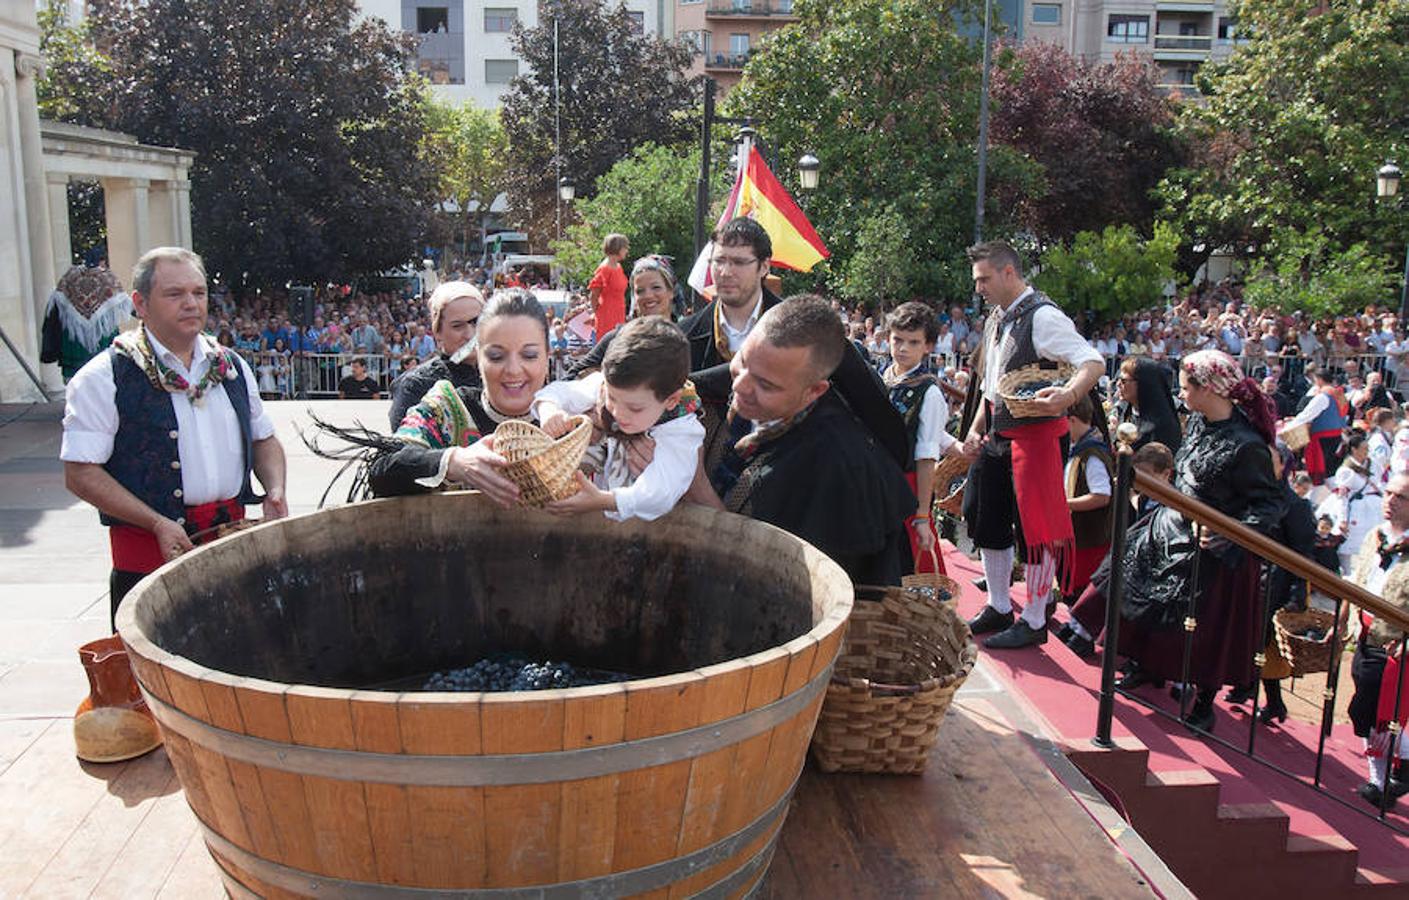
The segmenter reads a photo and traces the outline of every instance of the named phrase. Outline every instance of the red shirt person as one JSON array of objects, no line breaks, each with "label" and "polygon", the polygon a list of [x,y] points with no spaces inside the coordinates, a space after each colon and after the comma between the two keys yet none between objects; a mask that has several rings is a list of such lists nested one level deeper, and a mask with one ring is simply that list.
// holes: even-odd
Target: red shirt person
[{"label": "red shirt person", "polygon": [[608,235],[603,242],[604,259],[597,268],[589,284],[589,300],[595,315],[595,331],[598,339],[614,328],[623,324],[626,316],[625,296],[629,281],[622,264],[629,252],[629,242],[625,235],[614,233]]}]

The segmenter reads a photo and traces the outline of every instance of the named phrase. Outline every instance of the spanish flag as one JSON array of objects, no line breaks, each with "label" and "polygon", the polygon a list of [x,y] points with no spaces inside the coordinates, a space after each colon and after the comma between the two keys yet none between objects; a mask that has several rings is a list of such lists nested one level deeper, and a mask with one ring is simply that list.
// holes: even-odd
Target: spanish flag
[{"label": "spanish flag", "polygon": [[[760,151],[755,145],[750,150],[747,164],[739,173],[726,206],[717,223],[716,228],[738,216],[746,216],[755,220],[768,232],[773,247],[772,264],[802,272],[810,271],[817,263],[829,257],[829,251],[800,208],[768,167]],[[708,268],[713,247],[712,242],[706,245],[691,271],[688,281],[697,291],[704,293],[711,281]]]}]

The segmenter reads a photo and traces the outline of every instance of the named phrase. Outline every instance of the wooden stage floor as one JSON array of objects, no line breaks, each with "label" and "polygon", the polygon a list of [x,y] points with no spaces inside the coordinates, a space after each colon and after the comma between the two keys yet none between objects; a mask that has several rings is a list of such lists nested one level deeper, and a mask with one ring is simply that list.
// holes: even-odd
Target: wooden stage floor
[{"label": "wooden stage floor", "polygon": [[[87,689],[75,648],[107,631],[107,542],[95,513],[65,492],[58,456],[60,406],[0,409],[0,811],[0,898],[215,898],[224,893],[163,750],[128,763],[100,766],[81,765],[73,755],[70,715]],[[988,676],[982,665],[955,700],[925,776],[804,775],[763,893],[769,898],[870,897],[1134,897],[1152,894],[1141,875],[1052,772],[1064,762],[1044,756],[1013,715],[998,681]],[[381,423],[386,402],[335,402],[269,404],[290,459],[290,501],[295,513],[312,510],[336,465],[310,456],[293,429],[309,406],[331,421]]]}]

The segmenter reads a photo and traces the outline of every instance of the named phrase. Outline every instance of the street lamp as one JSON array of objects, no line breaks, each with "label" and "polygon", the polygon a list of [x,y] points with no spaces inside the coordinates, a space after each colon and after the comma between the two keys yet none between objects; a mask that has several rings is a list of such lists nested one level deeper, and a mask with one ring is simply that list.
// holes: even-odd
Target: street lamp
[{"label": "street lamp", "polygon": [[1402,178],[1402,172],[1393,160],[1389,160],[1377,171],[1377,196],[1382,199],[1397,197]]},{"label": "street lamp", "polygon": [[564,176],[559,179],[558,186],[558,191],[560,199],[564,202],[571,203],[575,197],[575,181],[569,176]]},{"label": "street lamp", "polygon": [[[1402,172],[1393,159],[1388,161],[1377,171],[1377,197],[1386,200],[1397,199],[1402,178]],[[1403,281],[1401,291],[1401,301],[1399,313],[1401,327],[1409,317],[1409,246],[1407,246]]]},{"label": "street lamp", "polygon": [[797,165],[800,188],[804,191],[811,192],[817,188],[819,179],[820,161],[810,153],[806,153],[798,161]]}]

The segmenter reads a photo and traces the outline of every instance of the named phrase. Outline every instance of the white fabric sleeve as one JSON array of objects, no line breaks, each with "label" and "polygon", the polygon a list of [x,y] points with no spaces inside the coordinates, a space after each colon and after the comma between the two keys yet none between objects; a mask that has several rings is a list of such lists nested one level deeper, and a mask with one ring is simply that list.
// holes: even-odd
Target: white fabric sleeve
[{"label": "white fabric sleeve", "polygon": [[434,476],[425,476],[414,480],[418,484],[433,489],[441,486],[446,480],[448,468],[454,448],[447,448],[441,455],[437,472]]},{"label": "white fabric sleeve", "polygon": [[619,521],[634,517],[649,521],[667,513],[673,508],[692,483],[698,463],[699,453],[705,434],[703,426],[695,416],[683,416],[647,431],[656,440],[653,459],[630,486],[611,489],[618,509],[604,513],[609,518]]},{"label": "white fabric sleeve", "polygon": [[1324,393],[1318,393],[1307,405],[1302,411],[1293,418],[1289,426],[1308,424],[1318,415],[1326,409],[1330,402],[1329,396]]},{"label": "white fabric sleeve", "polygon": [[66,462],[103,464],[111,457],[119,421],[115,400],[116,390],[111,364],[111,355],[104,351],[84,365],[68,384],[59,459]]},{"label": "white fabric sleeve", "polygon": [[1097,495],[1112,496],[1112,487],[1110,477],[1105,465],[1097,456],[1091,456],[1085,462],[1085,473],[1088,493]]},{"label": "white fabric sleeve", "polygon": [[541,420],[539,413],[539,404],[544,401],[551,402],[565,413],[572,415],[586,413],[595,407],[603,383],[604,377],[599,370],[581,379],[573,380],[561,380],[550,383],[535,394],[532,410],[534,420]]},{"label": "white fabric sleeve", "polygon": [[1081,336],[1068,316],[1055,306],[1043,305],[1038,308],[1033,317],[1033,346],[1043,358],[1062,361],[1078,367],[1088,362],[1103,362],[1103,356]]},{"label": "white fabric sleeve", "polygon": [[266,439],[274,435],[275,428],[264,407],[263,401],[259,394],[257,383],[248,364],[243,358],[236,354],[237,363],[241,369],[245,380],[250,411],[251,439],[257,441]]},{"label": "white fabric sleeve", "polygon": [[932,384],[927,389],[923,397],[919,417],[919,426],[913,454],[916,460],[926,459],[937,460],[944,450],[958,441],[945,431],[949,417],[949,409],[942,391],[938,386]]}]

